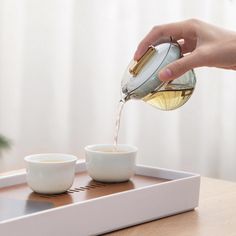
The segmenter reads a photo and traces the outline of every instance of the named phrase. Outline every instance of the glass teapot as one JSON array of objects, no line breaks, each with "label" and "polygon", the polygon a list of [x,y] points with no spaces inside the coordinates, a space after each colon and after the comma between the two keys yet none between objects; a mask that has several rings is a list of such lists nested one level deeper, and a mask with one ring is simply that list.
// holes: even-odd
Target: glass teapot
[{"label": "glass teapot", "polygon": [[150,46],[144,55],[137,61],[131,61],[126,70],[123,77],[121,85],[122,91],[122,100],[127,101],[130,99],[141,99],[151,105],[159,109],[164,110],[171,110],[176,109],[186,103],[192,94],[196,83],[196,79],[194,71],[190,70],[180,77],[172,81],[166,82],[159,80],[158,76],[158,72],[167,65],[172,62],[182,57],[181,48],[177,42],[171,42],[169,43],[164,43],[157,46]]}]

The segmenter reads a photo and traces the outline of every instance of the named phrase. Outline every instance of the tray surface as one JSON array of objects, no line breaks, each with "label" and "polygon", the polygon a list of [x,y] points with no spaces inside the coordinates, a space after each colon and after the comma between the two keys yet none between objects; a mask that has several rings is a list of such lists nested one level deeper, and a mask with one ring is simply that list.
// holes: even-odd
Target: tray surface
[{"label": "tray surface", "polygon": [[9,219],[18,216],[26,215],[31,213],[40,211],[51,208],[65,205],[88,200],[108,195],[133,189],[137,189],[141,187],[148,186],[168,181],[170,180],[153,177],[138,175],[133,176],[130,181],[125,182],[121,183],[103,183],[94,181],[88,176],[87,172],[77,173],[76,175],[74,183],[70,190],[64,193],[55,195],[44,195],[35,193],[25,184],[21,184],[13,186],[0,189],[0,221],[5,219]]},{"label": "tray surface", "polygon": [[1,221],[29,214],[34,213],[40,211],[46,210],[54,207],[55,206],[51,203],[47,202],[43,202],[27,200],[21,200],[13,199],[7,198],[9,199],[1,198],[0,199],[0,221]]}]

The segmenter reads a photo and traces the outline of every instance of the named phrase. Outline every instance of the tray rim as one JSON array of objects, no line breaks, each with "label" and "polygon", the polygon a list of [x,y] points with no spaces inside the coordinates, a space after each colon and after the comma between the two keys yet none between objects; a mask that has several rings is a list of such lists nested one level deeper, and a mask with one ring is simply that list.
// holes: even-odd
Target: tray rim
[{"label": "tray rim", "polygon": [[[159,170],[162,173],[174,174],[180,176],[182,175],[182,177],[176,178],[171,178],[172,181],[179,179],[182,179],[190,177],[195,177],[199,176],[200,178],[200,174],[184,171],[171,169],[158,167],[149,166],[149,165],[136,164],[135,167],[135,174],[140,174],[141,176],[140,172],[143,172],[142,169],[148,170],[147,169],[155,171]],[[13,173],[6,176],[0,176],[0,189],[20,184],[22,184],[26,183],[26,169],[24,169],[19,173]],[[86,171],[86,163],[84,159],[81,159],[77,161],[75,171],[76,174],[82,172]],[[154,177],[156,176],[143,174],[143,175],[147,176]]]},{"label": "tray rim", "polygon": [[[199,174],[183,171],[169,169],[150,166],[145,165],[141,165],[137,164],[135,168],[135,173],[146,176],[155,177],[159,178],[159,174],[157,177],[149,173],[152,172],[156,172],[160,171],[161,175],[165,174],[169,175],[173,174],[173,178],[170,178],[170,181],[163,182],[137,188],[111,194],[79,202],[72,203],[67,205],[57,207],[37,212],[22,216],[12,218],[6,220],[0,221],[0,225],[10,223],[19,220],[43,214],[46,214],[50,212],[63,210],[64,209],[85,204],[89,204],[91,202],[95,202],[104,199],[111,198],[115,196],[124,195],[128,192],[136,192],[155,188],[162,185],[169,185],[174,182],[179,182],[194,179],[198,179],[200,183],[200,176]],[[0,177],[0,189],[20,184],[26,183],[26,170],[24,172],[7,176]],[[85,172],[86,168],[85,160],[78,160],[76,164],[76,173]],[[178,176],[178,178],[174,178],[174,176]]]}]

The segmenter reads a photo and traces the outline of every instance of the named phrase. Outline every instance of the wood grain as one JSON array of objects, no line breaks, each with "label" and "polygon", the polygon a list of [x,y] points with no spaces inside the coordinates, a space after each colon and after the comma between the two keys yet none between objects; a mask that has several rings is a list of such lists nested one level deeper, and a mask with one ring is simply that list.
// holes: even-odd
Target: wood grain
[{"label": "wood grain", "polygon": [[200,204],[198,208],[194,211],[189,212],[169,217],[143,224],[107,234],[107,236],[137,236],[141,235],[150,236],[236,236],[236,183],[203,177],[201,181]]}]

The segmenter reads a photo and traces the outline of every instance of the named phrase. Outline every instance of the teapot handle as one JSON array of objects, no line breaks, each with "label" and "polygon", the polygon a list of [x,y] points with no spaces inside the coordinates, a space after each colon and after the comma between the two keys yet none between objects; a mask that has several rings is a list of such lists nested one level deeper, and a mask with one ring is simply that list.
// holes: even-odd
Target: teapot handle
[{"label": "teapot handle", "polygon": [[146,63],[155,53],[157,51],[155,47],[151,45],[145,53],[138,61],[134,61],[134,64],[130,66],[129,71],[134,77],[136,76]]}]

